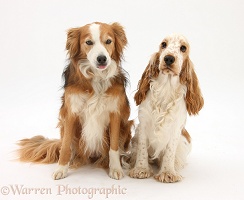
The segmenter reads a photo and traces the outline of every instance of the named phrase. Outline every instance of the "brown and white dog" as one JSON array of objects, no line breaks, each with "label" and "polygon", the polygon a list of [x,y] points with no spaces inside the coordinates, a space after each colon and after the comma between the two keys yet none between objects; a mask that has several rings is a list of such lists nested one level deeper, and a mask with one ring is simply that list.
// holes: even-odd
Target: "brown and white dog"
[{"label": "brown and white dog", "polygon": [[109,167],[109,177],[116,179],[121,179],[124,175],[120,161],[120,153],[126,151],[130,142],[131,136],[131,127],[134,121],[129,121],[130,111],[129,102],[127,98],[125,90],[127,79],[121,67],[121,60],[123,56],[123,50],[127,43],[127,39],[123,28],[119,23],[108,24],[97,22],[80,27],[68,30],[66,48],[68,52],[70,62],[63,74],[65,79],[64,90],[59,116],[59,124],[61,136],[61,140],[50,140],[40,136],[22,140],[19,143],[20,147],[19,152],[20,161],[43,163],[49,163],[58,162],[58,166],[53,175],[54,179],[66,178],[69,166],[78,166],[90,163],[94,163],[104,168]]},{"label": "brown and white dog", "polygon": [[181,35],[172,35],[165,38],[160,45],[158,52],[154,53],[148,65],[143,74],[138,86],[138,90],[135,95],[136,104],[139,105],[139,112],[138,117],[140,122],[136,130],[136,134],[132,140],[132,155],[131,164],[133,168],[128,175],[134,178],[146,178],[150,176],[152,172],[148,161],[155,161],[159,166],[159,171],[154,177],[161,182],[176,182],[182,180],[179,171],[185,164],[187,155],[191,147],[191,138],[185,128],[187,114],[196,116],[203,106],[204,102],[193,65],[189,57],[190,47],[185,37]]}]

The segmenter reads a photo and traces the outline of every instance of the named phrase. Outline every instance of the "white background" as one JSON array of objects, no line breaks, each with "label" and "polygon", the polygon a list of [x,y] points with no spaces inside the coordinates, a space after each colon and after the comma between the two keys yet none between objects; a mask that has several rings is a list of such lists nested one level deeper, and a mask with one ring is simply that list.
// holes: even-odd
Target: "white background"
[{"label": "white background", "polygon": [[[103,188],[120,187],[126,189],[126,194],[111,194],[108,199],[205,199],[237,200],[244,199],[244,152],[243,148],[244,122],[244,90],[243,65],[244,51],[244,2],[240,0],[205,0],[201,1],[191,0],[178,1],[174,0],[143,1],[139,0],[68,1],[56,0],[21,0],[0,0],[0,159],[0,191],[6,191],[5,185],[10,189],[10,193],[4,196],[0,193],[0,199],[87,199],[88,195],[74,194],[76,188]],[[61,74],[67,62],[65,47],[67,29],[84,25],[95,21],[99,21],[109,23],[117,21],[125,27],[129,43],[125,52],[125,60],[122,66],[129,72],[131,85],[127,92],[131,103],[131,119],[137,118],[137,109],[133,100],[134,93],[141,75],[146,66],[151,54],[157,51],[159,44],[166,35],[173,33],[182,33],[187,37],[191,45],[191,59],[195,66],[205,100],[205,105],[199,116],[188,118],[187,128],[193,139],[193,148],[188,160],[188,166],[181,172],[184,177],[183,182],[172,184],[157,183],[153,178],[143,180],[132,179],[127,176],[119,181],[108,178],[107,171],[88,166],[69,172],[69,176],[65,179],[57,181],[52,180],[51,175],[57,164],[47,165],[41,165],[23,164],[13,160],[16,140],[40,134],[50,138],[59,138],[59,131],[56,127],[59,108],[61,104],[62,84]],[[10,186],[16,184],[28,188],[51,188],[52,194],[14,194]],[[58,185],[67,185],[74,189],[73,194],[67,195],[63,193],[58,196]],[[106,199],[105,194],[97,194],[91,199]]]}]

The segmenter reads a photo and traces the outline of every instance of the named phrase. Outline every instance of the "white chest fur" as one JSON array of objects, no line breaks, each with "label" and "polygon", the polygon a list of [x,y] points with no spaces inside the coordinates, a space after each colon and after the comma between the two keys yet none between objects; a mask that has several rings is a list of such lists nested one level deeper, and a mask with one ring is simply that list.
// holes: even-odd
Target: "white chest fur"
[{"label": "white chest fur", "polygon": [[147,97],[142,103],[139,108],[139,117],[140,125],[141,129],[145,129],[146,134],[149,142],[149,145],[155,149],[154,155],[163,150],[166,146],[171,137],[175,134],[179,134],[185,123],[187,114],[185,102],[184,98],[186,91],[186,87],[180,84],[178,77],[174,77],[166,75],[160,74],[158,78],[152,82],[150,86],[150,90],[147,95]]},{"label": "white chest fur", "polygon": [[79,116],[82,126],[82,137],[85,142],[86,146],[85,151],[89,151],[92,154],[99,154],[102,147],[103,141],[103,136],[104,132],[109,124],[109,113],[118,111],[118,98],[112,97],[108,95],[104,92],[107,86],[102,86],[100,85],[95,87],[95,93],[91,96],[82,93],[78,94],[74,94],[70,95],[71,110],[75,114]]}]

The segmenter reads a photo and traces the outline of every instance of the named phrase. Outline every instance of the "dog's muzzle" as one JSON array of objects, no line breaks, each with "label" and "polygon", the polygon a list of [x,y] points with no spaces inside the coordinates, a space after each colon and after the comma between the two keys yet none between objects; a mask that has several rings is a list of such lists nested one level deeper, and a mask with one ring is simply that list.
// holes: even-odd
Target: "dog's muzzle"
[{"label": "dog's muzzle", "polygon": [[166,55],[164,58],[164,61],[168,68],[169,67],[175,62],[175,57],[170,55]]},{"label": "dog's muzzle", "polygon": [[103,55],[99,55],[97,58],[97,67],[100,69],[105,69],[107,65],[107,57]]}]

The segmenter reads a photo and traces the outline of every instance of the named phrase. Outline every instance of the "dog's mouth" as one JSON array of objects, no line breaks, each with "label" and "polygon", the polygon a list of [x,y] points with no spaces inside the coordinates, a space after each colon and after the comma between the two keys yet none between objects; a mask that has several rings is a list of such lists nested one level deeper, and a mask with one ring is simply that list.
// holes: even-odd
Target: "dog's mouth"
[{"label": "dog's mouth", "polygon": [[107,68],[107,64],[102,64],[104,65],[97,65],[97,68],[101,70],[103,70]]},{"label": "dog's mouth", "polygon": [[178,74],[176,70],[172,67],[165,65],[161,67],[161,69],[162,73],[166,75],[171,74],[169,75],[177,76]]}]

